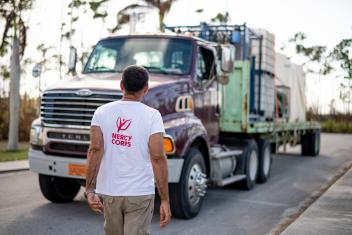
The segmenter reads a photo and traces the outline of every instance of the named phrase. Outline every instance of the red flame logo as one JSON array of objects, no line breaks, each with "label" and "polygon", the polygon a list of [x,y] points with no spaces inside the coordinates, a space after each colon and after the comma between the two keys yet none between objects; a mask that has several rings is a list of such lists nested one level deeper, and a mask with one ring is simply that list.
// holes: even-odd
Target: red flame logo
[{"label": "red flame logo", "polygon": [[118,117],[116,121],[117,131],[118,132],[123,131],[128,129],[131,124],[131,120],[127,120],[120,117]]}]

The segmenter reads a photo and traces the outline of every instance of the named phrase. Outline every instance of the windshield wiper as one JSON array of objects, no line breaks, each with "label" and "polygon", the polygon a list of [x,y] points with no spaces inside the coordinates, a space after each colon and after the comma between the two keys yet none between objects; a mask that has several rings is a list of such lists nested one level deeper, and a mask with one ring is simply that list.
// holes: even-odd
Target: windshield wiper
[{"label": "windshield wiper", "polygon": [[154,72],[166,74],[171,74],[164,69],[165,68],[154,66],[148,66],[142,65],[142,67],[143,67],[149,71],[150,72]]},{"label": "windshield wiper", "polygon": [[89,68],[87,72],[90,73],[109,72],[117,72],[117,70],[114,70],[108,67],[104,66],[97,66],[99,67]]}]

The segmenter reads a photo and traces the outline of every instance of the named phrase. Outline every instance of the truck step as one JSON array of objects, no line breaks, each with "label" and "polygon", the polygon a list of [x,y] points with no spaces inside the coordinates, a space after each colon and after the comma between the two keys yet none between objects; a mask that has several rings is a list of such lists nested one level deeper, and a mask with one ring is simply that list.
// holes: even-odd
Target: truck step
[{"label": "truck step", "polygon": [[219,159],[231,156],[237,156],[242,154],[244,152],[241,150],[229,150],[231,151],[226,151],[214,153],[215,151],[212,153],[212,158],[215,159]]},{"label": "truck step", "polygon": [[221,186],[220,187],[236,182],[242,180],[246,178],[246,175],[242,174],[238,174],[240,175],[235,175],[224,179],[218,182],[217,181],[217,186]]}]

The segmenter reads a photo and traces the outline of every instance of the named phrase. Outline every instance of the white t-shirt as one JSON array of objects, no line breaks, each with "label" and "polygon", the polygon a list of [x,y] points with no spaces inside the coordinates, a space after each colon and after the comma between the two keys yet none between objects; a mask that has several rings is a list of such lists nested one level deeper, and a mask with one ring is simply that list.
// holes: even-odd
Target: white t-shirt
[{"label": "white t-shirt", "polygon": [[113,196],[127,196],[150,195],[155,193],[154,175],[150,160],[150,156],[148,144],[150,135],[157,133],[165,133],[162,118],[159,111],[148,106],[140,102],[132,101],[122,101],[120,100],[100,106],[95,112],[91,122],[91,126],[99,126],[103,134],[104,142],[104,153],[97,178],[96,188],[96,192],[101,194]]}]

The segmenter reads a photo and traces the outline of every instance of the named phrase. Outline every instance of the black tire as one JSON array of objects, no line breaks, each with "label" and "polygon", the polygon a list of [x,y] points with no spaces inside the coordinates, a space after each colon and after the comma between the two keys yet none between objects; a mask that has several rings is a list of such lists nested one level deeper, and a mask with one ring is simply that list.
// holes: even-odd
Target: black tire
[{"label": "black tire", "polygon": [[271,143],[270,142],[266,140],[260,139],[258,142],[259,152],[259,156],[258,175],[257,182],[260,183],[265,183],[268,179],[270,176],[272,161],[271,147]]},{"label": "black tire", "polygon": [[202,154],[199,150],[195,148],[191,148],[188,154],[185,159],[179,183],[173,183],[169,184],[170,198],[170,202],[172,214],[175,218],[188,219],[195,217],[199,212],[203,203],[204,197],[200,197],[198,203],[192,205],[188,196],[189,194],[188,182],[191,175],[191,170],[193,166],[198,165],[203,173],[206,174],[206,166]]},{"label": "black tire", "polygon": [[[241,189],[249,190],[253,188],[256,182],[258,174],[258,148],[256,142],[253,140],[248,140],[243,152],[243,160],[245,161],[244,172],[245,176],[246,174],[246,178],[238,183]],[[252,170],[255,170],[255,173],[251,174],[251,170],[252,164],[256,164],[254,165]],[[254,159],[250,156],[253,154]],[[254,160],[257,162],[252,162]]]},{"label": "black tire", "polygon": [[39,183],[41,191],[44,197],[48,200],[55,203],[60,203],[69,202],[73,201],[73,200],[79,191],[80,187],[80,184],[74,179],[59,177],[39,174]]},{"label": "black tire", "polygon": [[277,152],[277,144],[275,143],[271,143],[271,152],[272,154],[276,154]]},{"label": "black tire", "polygon": [[313,132],[309,132],[301,136],[301,151],[302,155],[315,157],[319,155],[320,151],[320,130],[314,130]]}]

